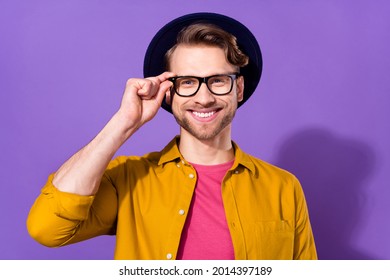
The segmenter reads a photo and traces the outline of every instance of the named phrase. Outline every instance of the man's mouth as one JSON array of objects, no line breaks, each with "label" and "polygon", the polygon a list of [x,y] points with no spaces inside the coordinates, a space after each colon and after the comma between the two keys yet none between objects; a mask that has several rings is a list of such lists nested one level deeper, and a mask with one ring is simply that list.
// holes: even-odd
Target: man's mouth
[{"label": "man's mouth", "polygon": [[216,113],[216,111],[206,112],[200,112],[192,111],[192,115],[193,113],[196,117],[201,118],[208,118],[212,116]]}]

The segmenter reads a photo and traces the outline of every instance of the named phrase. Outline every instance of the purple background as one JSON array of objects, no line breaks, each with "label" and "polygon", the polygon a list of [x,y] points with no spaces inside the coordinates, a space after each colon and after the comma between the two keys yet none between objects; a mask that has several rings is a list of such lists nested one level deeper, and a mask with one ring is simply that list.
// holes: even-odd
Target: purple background
[{"label": "purple background", "polygon": [[[234,122],[233,137],[245,151],[293,172],[301,180],[307,199],[320,259],[390,259],[390,205],[389,201],[390,141],[389,111],[390,99],[390,1],[342,1],[338,0],[316,1],[205,1],[142,1],[118,0],[114,1],[44,0],[32,1],[0,0],[0,70],[1,118],[0,259],[109,259],[113,257],[114,237],[101,237],[78,244],[58,249],[51,249],[41,246],[30,238],[26,230],[25,222],[29,209],[49,174],[57,169],[62,162],[93,138],[119,106],[125,82],[129,77],[142,77],[143,57],[148,43],[159,28],[172,19],[187,13],[203,11],[219,12],[234,17],[248,26],[259,40],[264,59],[264,70],[260,85],[250,101],[240,109]],[[179,131],[171,115],[161,110],[155,119],[142,128],[117,154],[141,154],[160,149]]]}]

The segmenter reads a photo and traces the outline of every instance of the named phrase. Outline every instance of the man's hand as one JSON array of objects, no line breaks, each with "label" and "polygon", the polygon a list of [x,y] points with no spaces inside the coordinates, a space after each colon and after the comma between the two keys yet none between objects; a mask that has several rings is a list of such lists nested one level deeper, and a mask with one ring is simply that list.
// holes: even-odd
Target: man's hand
[{"label": "man's hand", "polygon": [[166,93],[172,85],[172,83],[166,79],[174,76],[174,74],[170,72],[165,72],[159,76],[142,79],[132,78],[127,81],[120,109],[119,109],[118,113],[129,128],[134,131],[141,127],[142,125],[153,118],[156,114],[161,105],[163,99]]}]

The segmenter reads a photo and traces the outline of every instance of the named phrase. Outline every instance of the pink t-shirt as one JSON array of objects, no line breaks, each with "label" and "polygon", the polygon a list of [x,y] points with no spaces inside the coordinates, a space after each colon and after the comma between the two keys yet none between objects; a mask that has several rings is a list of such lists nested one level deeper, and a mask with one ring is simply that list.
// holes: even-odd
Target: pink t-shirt
[{"label": "pink t-shirt", "polygon": [[177,259],[206,260],[215,260],[234,259],[234,251],[222,201],[221,184],[226,172],[233,166],[233,161],[224,164],[208,166],[192,164],[197,172],[198,178],[197,183],[184,229],[182,233]]}]

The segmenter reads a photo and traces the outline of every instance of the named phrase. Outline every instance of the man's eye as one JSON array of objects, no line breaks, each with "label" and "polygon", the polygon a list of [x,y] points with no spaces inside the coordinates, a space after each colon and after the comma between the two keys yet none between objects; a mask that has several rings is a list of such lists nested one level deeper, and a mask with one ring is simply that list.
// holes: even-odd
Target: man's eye
[{"label": "man's eye", "polygon": [[216,77],[212,79],[208,82],[212,85],[217,86],[221,86],[226,84],[227,82],[226,78],[222,77]]},{"label": "man's eye", "polygon": [[223,81],[222,79],[215,78],[217,79],[213,79],[211,82],[215,84],[220,83],[224,82]]},{"label": "man's eye", "polygon": [[179,85],[184,87],[188,87],[193,86],[197,83],[196,82],[194,79],[183,79],[182,81],[181,79]]}]

